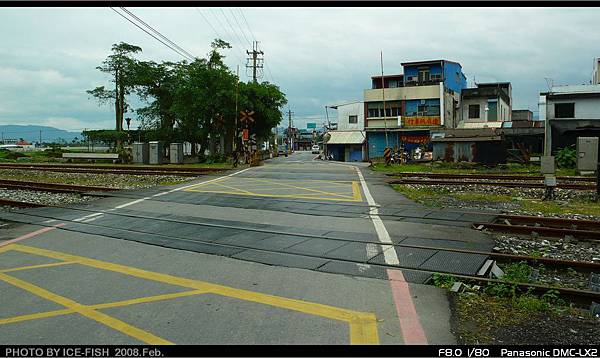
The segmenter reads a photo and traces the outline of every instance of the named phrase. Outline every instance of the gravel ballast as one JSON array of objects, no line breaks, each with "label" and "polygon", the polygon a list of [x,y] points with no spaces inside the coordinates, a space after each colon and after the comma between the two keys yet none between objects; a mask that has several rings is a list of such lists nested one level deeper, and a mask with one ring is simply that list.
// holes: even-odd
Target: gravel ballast
[{"label": "gravel ballast", "polygon": [[148,175],[87,173],[64,173],[45,171],[10,169],[0,169],[0,179],[4,179],[28,181],[44,183],[53,183],[105,187],[123,189],[147,188],[159,185],[170,184],[177,184],[195,179],[195,177],[185,177],[173,175]]}]

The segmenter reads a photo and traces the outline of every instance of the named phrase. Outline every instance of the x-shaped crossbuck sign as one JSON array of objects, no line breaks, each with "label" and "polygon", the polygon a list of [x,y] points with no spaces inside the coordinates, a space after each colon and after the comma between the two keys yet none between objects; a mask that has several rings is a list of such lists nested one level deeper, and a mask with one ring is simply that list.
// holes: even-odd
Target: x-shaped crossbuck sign
[{"label": "x-shaped crossbuck sign", "polygon": [[247,111],[247,110],[245,111],[240,111],[241,116],[240,120],[243,122],[254,122],[254,118],[251,116],[256,112],[252,111]]}]

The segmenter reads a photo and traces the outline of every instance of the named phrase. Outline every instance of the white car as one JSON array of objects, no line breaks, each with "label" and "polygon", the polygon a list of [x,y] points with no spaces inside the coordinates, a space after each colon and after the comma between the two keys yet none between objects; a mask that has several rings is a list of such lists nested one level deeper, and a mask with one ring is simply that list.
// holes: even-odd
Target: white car
[{"label": "white car", "polygon": [[320,153],[320,149],[319,145],[316,145],[316,144],[312,146],[312,154],[318,154]]}]

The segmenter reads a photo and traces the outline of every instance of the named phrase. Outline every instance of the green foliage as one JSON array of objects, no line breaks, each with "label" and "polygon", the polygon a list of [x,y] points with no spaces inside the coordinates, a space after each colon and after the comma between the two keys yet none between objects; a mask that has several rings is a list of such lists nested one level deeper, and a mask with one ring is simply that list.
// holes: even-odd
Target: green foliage
[{"label": "green foliage", "polygon": [[[251,133],[256,135],[258,139],[268,139],[271,135],[271,129],[282,121],[281,109],[287,102],[285,96],[276,85],[267,82],[259,83],[238,83],[239,79],[225,64],[221,51],[231,48],[231,44],[216,38],[211,44],[211,50],[205,59],[197,58],[193,61],[169,62],[138,61],[133,57],[142,48],[124,43],[113,45],[112,52],[98,69],[113,76],[114,90],[102,86],[86,92],[103,104],[111,103],[116,105],[117,129],[123,120],[123,115],[129,108],[126,99],[129,94],[136,94],[147,105],[135,110],[145,134],[146,140],[185,141],[199,145],[199,153],[203,153],[207,148],[212,154],[216,144],[223,138],[227,147],[233,138],[236,131],[244,128],[244,124],[236,120],[236,100],[239,110],[254,111],[254,121],[250,126]],[[107,142],[126,140],[124,136],[106,132],[92,135],[95,139]],[[220,163],[222,158],[200,158]],[[196,148],[194,144],[192,154],[196,155]]]},{"label": "green foliage", "polygon": [[125,141],[128,137],[128,133],[114,130],[90,130],[88,131],[83,131],[81,134],[89,140],[96,142],[103,142],[109,144],[114,143],[118,141]]},{"label": "green foliage", "polygon": [[513,263],[505,266],[503,270],[505,274],[502,278],[502,280],[512,282],[530,282],[529,277],[532,271],[532,267],[525,262],[519,262],[517,263]]},{"label": "green foliage", "polygon": [[555,157],[558,168],[575,168],[577,163],[577,155],[576,150],[574,145],[563,148],[557,152]]},{"label": "green foliage", "polygon": [[436,273],[435,272],[432,276],[433,282],[436,287],[445,288],[450,289],[456,280],[453,276]]},{"label": "green foliage", "polygon": [[18,158],[26,157],[26,155],[20,152],[12,151],[6,149],[0,151],[0,158],[10,160],[15,160]]},{"label": "green foliage", "polygon": [[47,157],[56,158],[61,158],[64,152],[59,145],[50,145],[50,148],[45,150],[44,153]]}]

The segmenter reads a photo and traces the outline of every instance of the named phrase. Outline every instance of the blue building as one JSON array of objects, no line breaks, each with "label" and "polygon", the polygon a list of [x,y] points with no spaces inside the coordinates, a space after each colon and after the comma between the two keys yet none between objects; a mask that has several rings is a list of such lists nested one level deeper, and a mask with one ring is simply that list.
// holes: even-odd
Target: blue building
[{"label": "blue building", "polygon": [[379,76],[372,76],[372,88],[364,91],[365,131],[367,135],[367,151],[368,158],[382,157],[385,147],[398,148],[402,147],[409,152],[419,147],[431,151],[431,138],[430,131],[448,128],[455,128],[459,120],[459,105],[461,91],[467,87],[466,78],[459,63],[446,60],[433,60],[429,61],[408,62],[402,63],[403,74]]}]

